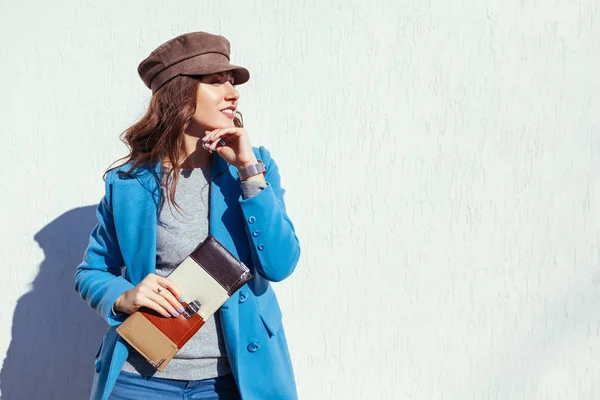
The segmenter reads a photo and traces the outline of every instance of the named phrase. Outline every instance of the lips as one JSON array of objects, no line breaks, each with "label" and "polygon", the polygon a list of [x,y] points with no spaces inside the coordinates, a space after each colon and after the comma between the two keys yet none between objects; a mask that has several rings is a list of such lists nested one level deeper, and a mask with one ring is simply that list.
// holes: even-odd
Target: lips
[{"label": "lips", "polygon": [[221,114],[222,113],[229,118],[232,119],[234,118],[234,112],[235,108],[227,108],[222,110],[221,109]]}]

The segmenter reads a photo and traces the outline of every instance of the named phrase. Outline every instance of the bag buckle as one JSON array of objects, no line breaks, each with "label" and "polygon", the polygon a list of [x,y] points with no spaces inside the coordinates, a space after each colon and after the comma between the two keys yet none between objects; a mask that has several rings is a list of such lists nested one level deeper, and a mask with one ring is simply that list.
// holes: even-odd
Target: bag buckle
[{"label": "bag buckle", "polygon": [[200,308],[200,302],[197,300],[193,300],[195,301],[190,302],[183,313],[181,314],[186,318],[190,318],[198,312]]}]

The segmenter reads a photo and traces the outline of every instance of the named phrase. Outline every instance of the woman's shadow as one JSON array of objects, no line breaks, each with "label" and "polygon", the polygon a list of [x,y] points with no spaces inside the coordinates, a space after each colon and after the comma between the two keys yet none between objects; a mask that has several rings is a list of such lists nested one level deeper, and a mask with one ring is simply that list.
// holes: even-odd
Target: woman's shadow
[{"label": "woman's shadow", "polygon": [[92,230],[97,222],[95,206],[86,206],[69,211],[56,218],[33,237],[46,254],[30,290],[18,300],[12,323],[12,339],[0,375],[0,389],[3,400],[28,399],[85,399],[89,397],[94,371],[94,357],[108,325],[81,299],[74,289],[74,277],[77,266],[81,263]]}]

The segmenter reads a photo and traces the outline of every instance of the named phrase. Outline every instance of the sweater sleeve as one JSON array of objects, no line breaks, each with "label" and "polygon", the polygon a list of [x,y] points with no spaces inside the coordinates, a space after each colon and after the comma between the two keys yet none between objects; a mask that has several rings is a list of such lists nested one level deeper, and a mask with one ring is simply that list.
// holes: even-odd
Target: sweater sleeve
[{"label": "sweater sleeve", "polygon": [[243,199],[247,199],[252,197],[256,195],[262,190],[266,188],[266,185],[261,182],[255,181],[242,181],[241,184]]}]

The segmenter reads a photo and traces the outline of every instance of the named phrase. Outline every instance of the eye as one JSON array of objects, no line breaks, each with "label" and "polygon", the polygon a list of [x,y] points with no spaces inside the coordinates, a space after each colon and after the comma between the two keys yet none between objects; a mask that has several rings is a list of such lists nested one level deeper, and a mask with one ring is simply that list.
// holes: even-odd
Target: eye
[{"label": "eye", "polygon": [[[213,84],[224,84],[226,81],[226,79],[222,77],[218,76],[215,76],[214,78],[210,80],[210,83]],[[231,77],[227,80],[234,86],[235,86],[235,81],[233,77]]]}]

